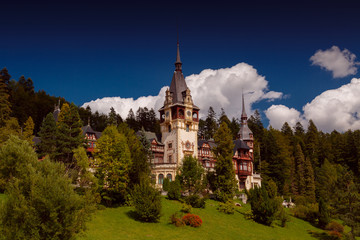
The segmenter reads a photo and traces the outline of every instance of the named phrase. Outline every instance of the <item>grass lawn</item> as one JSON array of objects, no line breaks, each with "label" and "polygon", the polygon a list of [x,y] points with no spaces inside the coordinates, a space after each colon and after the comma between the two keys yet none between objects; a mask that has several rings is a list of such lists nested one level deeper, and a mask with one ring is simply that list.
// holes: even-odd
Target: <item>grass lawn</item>
[{"label": "grass lawn", "polygon": [[279,240],[302,239],[315,239],[307,232],[310,230],[318,232],[322,232],[322,230],[316,228],[307,222],[291,217],[291,220],[284,229],[276,224],[271,227],[265,226],[246,219],[242,213],[249,211],[249,206],[239,207],[237,212],[233,215],[228,215],[218,212],[216,208],[218,203],[211,200],[206,201],[206,209],[193,209],[193,213],[199,215],[203,221],[203,225],[199,228],[194,228],[187,226],[179,227],[169,224],[169,219],[172,214],[181,209],[181,203],[163,198],[162,216],[159,223],[141,223],[131,218],[128,213],[132,211],[132,207],[107,208],[96,212],[93,218],[88,224],[88,229],[80,239],[85,240],[95,240],[105,239],[109,240],[128,239],[192,239],[227,239],[268,240],[273,239]]}]

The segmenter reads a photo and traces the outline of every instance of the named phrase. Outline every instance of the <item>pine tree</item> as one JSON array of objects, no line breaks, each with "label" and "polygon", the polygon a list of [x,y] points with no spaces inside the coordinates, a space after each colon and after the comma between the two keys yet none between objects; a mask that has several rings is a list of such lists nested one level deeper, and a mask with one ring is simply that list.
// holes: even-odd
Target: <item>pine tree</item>
[{"label": "pine tree", "polygon": [[312,203],[315,203],[316,199],[315,198],[315,187],[314,172],[309,158],[307,158],[305,159],[304,170],[304,175],[305,189],[304,193],[307,200]]},{"label": "pine tree", "polygon": [[99,184],[102,189],[102,197],[106,204],[110,205],[114,203],[124,202],[127,194],[128,186],[130,182],[130,178],[129,175],[131,167],[131,153],[127,143],[127,140],[125,136],[117,130],[115,126],[109,126],[103,131],[102,135],[97,142],[97,151],[96,155],[99,165],[97,173],[97,176],[99,180]]},{"label": "pine tree", "polygon": [[309,157],[312,164],[314,168],[319,166],[318,157],[318,144],[319,146],[318,132],[317,128],[311,119],[310,121],[309,119],[309,125],[306,133],[305,136],[306,154],[305,155]]},{"label": "pine tree", "polygon": [[304,177],[305,173],[304,171],[305,165],[305,159],[300,146],[301,145],[297,144],[294,152],[295,164],[295,175],[294,194],[297,195],[304,195],[305,191],[305,181]]},{"label": "pine tree", "polygon": [[0,130],[0,146],[6,141],[8,140],[11,135],[17,136],[20,137],[21,135],[21,128],[16,118],[11,117],[11,118],[5,121],[5,126],[1,127]]},{"label": "pine tree", "polygon": [[40,157],[42,157],[46,155],[49,155],[51,159],[53,158],[56,150],[56,135],[57,131],[56,124],[54,117],[52,113],[49,113],[45,118],[42,123],[39,133],[40,139],[41,137],[41,141],[38,145],[38,152]]},{"label": "pine tree", "polygon": [[212,107],[210,106],[209,108],[207,117],[205,121],[205,139],[209,139],[214,138],[214,135],[218,128],[216,118],[216,114]]},{"label": "pine tree", "polygon": [[64,162],[67,166],[71,168],[75,167],[72,157],[73,155],[73,150],[75,149],[83,143],[83,139],[81,127],[81,122],[80,117],[78,113],[77,108],[74,104],[69,105],[66,103],[64,103],[61,109],[60,113],[58,117],[56,137],[56,147],[57,147],[55,159],[58,161]]},{"label": "pine tree", "polygon": [[213,149],[214,156],[216,159],[216,164],[215,168],[216,176],[216,193],[218,200],[225,202],[233,197],[237,188],[237,184],[235,178],[235,173],[232,160],[234,144],[233,144],[231,131],[230,130],[224,121],[220,126],[220,128],[215,132],[214,138],[216,145]]},{"label": "pine tree", "polygon": [[138,137],[133,130],[128,127],[125,123],[120,124],[118,128],[120,133],[124,134],[127,140],[127,144],[129,148],[131,156],[131,163],[129,171],[129,177],[130,181],[129,184],[132,189],[134,185],[139,184],[143,180],[149,178],[150,174],[149,154],[151,154],[150,147],[146,148],[146,150],[144,146]]},{"label": "pine tree", "polygon": [[117,120],[117,115],[115,110],[112,106],[110,109],[110,112],[108,116],[108,125],[112,125],[116,126],[118,125]]},{"label": "pine tree", "polygon": [[186,156],[183,160],[183,162],[179,169],[179,174],[177,175],[177,179],[178,179],[183,190],[189,193],[189,195],[192,195],[200,193],[204,188],[203,182],[202,181],[204,178],[204,170],[203,168],[197,159],[192,156]]},{"label": "pine tree", "polygon": [[129,127],[135,131],[138,131],[139,130],[138,125],[138,123],[135,118],[135,115],[132,109],[130,109],[127,117],[125,122],[126,122]]},{"label": "pine tree", "polygon": [[25,122],[23,131],[22,136],[23,139],[27,141],[32,145],[33,143],[34,134],[33,136],[34,130],[34,123],[31,117],[31,115],[26,122]]},{"label": "pine tree", "polygon": [[7,83],[9,81],[10,75],[8,75],[7,70],[6,68],[5,68],[1,70],[0,75],[0,127],[2,127],[5,125],[5,121],[9,119],[10,118],[11,110],[11,106],[9,101],[9,97]]}]

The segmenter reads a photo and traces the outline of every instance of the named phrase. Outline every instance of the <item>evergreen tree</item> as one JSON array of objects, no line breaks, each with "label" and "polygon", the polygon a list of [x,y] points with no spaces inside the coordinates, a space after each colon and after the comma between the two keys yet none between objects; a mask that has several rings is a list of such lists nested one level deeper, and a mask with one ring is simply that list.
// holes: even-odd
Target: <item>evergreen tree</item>
[{"label": "evergreen tree", "polygon": [[229,126],[229,129],[230,127],[232,133],[233,139],[236,139],[239,131],[240,130],[240,126],[239,121],[235,118],[233,117],[231,122]]},{"label": "evergreen tree", "polygon": [[209,108],[207,117],[205,121],[205,139],[210,139],[214,137],[215,132],[216,132],[218,127],[217,124],[216,118],[216,114],[212,107],[210,106]]},{"label": "evergreen tree", "polygon": [[11,111],[11,106],[9,101],[9,97],[7,84],[9,80],[10,76],[9,74],[8,76],[7,69],[5,68],[1,70],[0,75],[0,127],[2,127],[5,125],[6,119],[7,121],[10,117]]},{"label": "evergreen tree", "polygon": [[326,158],[324,162],[321,166],[317,174],[316,188],[318,199],[326,199],[330,204],[332,201],[332,196],[334,196],[338,178],[338,174],[337,171],[336,166],[332,164],[331,164]]},{"label": "evergreen tree", "polygon": [[214,138],[216,145],[213,149],[214,156],[216,159],[216,164],[215,168],[216,176],[216,182],[215,184],[217,199],[221,201],[225,202],[229,199],[232,199],[235,194],[235,190],[237,189],[237,184],[235,178],[235,173],[232,160],[234,144],[233,144],[231,132],[226,123],[224,121],[220,126],[220,127],[215,134]]},{"label": "evergreen tree", "polygon": [[178,172],[177,179],[178,179],[183,190],[189,193],[189,195],[192,195],[200,193],[204,188],[203,182],[202,181],[204,178],[204,170],[197,158],[195,158],[192,156],[188,156],[184,157],[183,162],[179,169],[179,174]]},{"label": "evergreen tree", "polygon": [[31,117],[31,115],[26,122],[25,122],[23,131],[22,136],[23,139],[27,141],[32,145],[33,143],[34,134],[33,136],[34,130],[34,123]]},{"label": "evergreen tree", "polygon": [[124,123],[118,126],[119,132],[125,135],[130,152],[131,156],[131,163],[129,171],[129,177],[130,181],[129,183],[131,188],[136,184],[140,184],[141,181],[149,178],[150,174],[150,168],[149,159],[151,152],[150,147],[146,149],[140,140],[138,136],[136,136],[135,131],[131,129]]},{"label": "evergreen tree", "polygon": [[307,158],[305,159],[304,170],[304,178],[305,188],[304,193],[307,200],[312,203],[315,203],[315,187],[314,172],[309,158]]},{"label": "evergreen tree", "polygon": [[305,135],[306,155],[307,156],[309,157],[312,164],[314,168],[319,166],[318,161],[318,147],[319,143],[318,138],[318,132],[317,128],[311,119],[310,121],[309,119],[309,124],[308,129]]},{"label": "evergreen tree", "polygon": [[20,137],[21,135],[21,128],[16,118],[11,118],[5,121],[5,126],[1,127],[0,130],[0,146],[6,141],[8,140],[11,135],[17,136]]},{"label": "evergreen tree", "polygon": [[117,115],[115,110],[112,106],[110,109],[110,112],[108,116],[108,125],[113,125],[117,126],[118,124],[117,119]]},{"label": "evergreen tree", "polygon": [[201,119],[199,120],[198,133],[198,139],[205,139],[206,129],[206,124],[205,120]]},{"label": "evergreen tree", "polygon": [[263,142],[264,130],[264,128],[261,120],[261,116],[258,110],[256,109],[253,115],[251,115],[247,122],[249,127],[253,133],[254,137],[254,139],[257,139],[260,143]]},{"label": "evergreen tree", "polygon": [[294,189],[294,194],[297,195],[304,195],[305,191],[305,181],[304,177],[305,173],[305,159],[300,146],[298,143],[294,152],[295,164],[295,174],[296,176],[294,180],[295,180]]},{"label": "evergreen tree", "polygon": [[330,219],[328,207],[324,200],[321,198],[320,197],[319,204],[319,210],[318,219],[318,223],[321,228],[325,228],[326,226],[330,221]]},{"label": "evergreen tree", "polygon": [[227,116],[223,108],[221,108],[221,112],[220,116],[218,120],[218,125],[220,126],[222,122],[225,122],[228,126],[230,129],[231,123],[231,122]]},{"label": "evergreen tree", "polygon": [[49,113],[43,121],[39,133],[40,139],[41,137],[41,142],[37,145],[39,156],[42,157],[49,154],[50,158],[53,158],[56,150],[56,135],[57,131],[56,124],[54,117],[52,113]]},{"label": "evergreen tree", "polygon": [[126,122],[129,127],[135,131],[138,131],[139,130],[137,120],[136,122],[135,115],[132,109],[130,109],[127,117],[125,122]]},{"label": "evergreen tree", "polygon": [[131,153],[128,146],[126,137],[117,130],[115,126],[110,126],[106,128],[97,142],[97,151],[96,155],[99,165],[97,172],[97,176],[99,180],[100,187],[102,188],[102,197],[106,204],[111,205],[109,204],[115,203],[124,202],[127,194],[127,191],[130,180],[129,174],[131,167]]},{"label": "evergreen tree", "polygon": [[73,150],[75,149],[83,143],[83,139],[81,127],[82,126],[79,114],[78,115],[77,107],[73,104],[69,105],[66,103],[64,103],[59,114],[58,118],[56,136],[56,148],[57,146],[56,152],[55,159],[64,163],[68,166],[66,167],[74,168],[75,166],[72,158],[73,154]]},{"label": "evergreen tree", "polygon": [[285,122],[282,127],[281,130],[282,133],[286,136],[290,138],[293,136],[293,132],[291,128],[287,122]]}]

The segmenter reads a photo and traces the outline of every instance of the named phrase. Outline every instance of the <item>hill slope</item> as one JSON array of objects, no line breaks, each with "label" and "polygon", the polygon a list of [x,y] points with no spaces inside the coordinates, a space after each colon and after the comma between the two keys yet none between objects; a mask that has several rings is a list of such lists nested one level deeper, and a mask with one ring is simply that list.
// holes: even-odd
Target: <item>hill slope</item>
[{"label": "hill slope", "polygon": [[132,207],[128,207],[108,208],[97,212],[92,220],[88,224],[88,229],[85,234],[86,235],[79,238],[85,240],[105,239],[109,240],[132,239],[208,239],[248,239],[246,240],[257,239],[267,240],[274,239],[278,240],[315,239],[307,232],[310,230],[318,232],[322,232],[321,230],[314,227],[307,222],[291,217],[291,220],[284,229],[276,224],[270,228],[246,219],[243,214],[250,210],[248,205],[237,209],[239,210],[233,215],[227,215],[216,210],[218,203],[208,199],[205,209],[193,209],[193,212],[201,217],[203,221],[203,225],[199,228],[192,228],[188,226],[183,227],[179,227],[169,224],[169,219],[172,214],[181,209],[181,203],[174,201],[163,199],[162,217],[159,223],[141,223],[131,218]]}]

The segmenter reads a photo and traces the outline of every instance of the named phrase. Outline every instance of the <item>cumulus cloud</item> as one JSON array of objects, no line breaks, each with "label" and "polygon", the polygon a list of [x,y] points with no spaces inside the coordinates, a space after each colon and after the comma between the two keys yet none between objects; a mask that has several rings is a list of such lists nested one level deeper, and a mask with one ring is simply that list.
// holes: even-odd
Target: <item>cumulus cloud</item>
[{"label": "cumulus cloud", "polygon": [[360,129],[360,78],[353,78],[350,83],[344,85],[336,89],[328,90],[320,94],[309,103],[306,104],[303,108],[303,114],[293,108],[289,108],[283,105],[273,105],[265,111],[266,117],[270,120],[270,124],[275,128],[280,129],[284,122],[286,121],[293,127],[298,120],[305,126],[308,121],[312,119],[317,127],[324,132],[330,132],[334,130],[343,131]]},{"label": "cumulus cloud", "polygon": [[[229,117],[239,117],[241,113],[241,100],[242,90],[244,94],[247,113],[250,114],[252,111],[251,107],[253,103],[263,100],[271,101],[283,97],[282,92],[268,91],[268,83],[263,76],[259,75],[256,69],[245,63],[240,63],[232,67],[214,70],[210,69],[204,70],[198,74],[194,74],[189,76],[185,79],[190,90],[195,104],[201,109],[200,116],[206,115],[210,105],[219,113],[220,108],[224,108]],[[135,111],[140,107],[154,108],[156,110],[162,107],[165,97],[165,91],[167,87],[163,87],[157,96],[153,96],[141,97],[137,99],[116,97],[108,97],[91,101],[83,104],[83,107],[90,106],[93,111],[98,111],[104,113],[108,113],[111,106],[124,118],[128,113],[131,107]]]},{"label": "cumulus cloud", "polygon": [[359,65],[359,62],[355,62],[356,55],[350,52],[349,50],[345,49],[341,51],[338,46],[333,46],[329,49],[325,50],[318,50],[310,59],[312,65],[316,65],[321,67],[327,70],[332,72],[334,78],[338,78],[345,77],[349,75],[354,75],[357,71],[357,65]]},{"label": "cumulus cloud", "polygon": [[317,126],[324,131],[328,132],[334,130],[345,131],[349,129],[360,129],[360,79],[353,78],[350,83],[346,84],[337,89],[329,90],[325,91],[303,107],[304,115],[306,119],[312,119]]},{"label": "cumulus cloud", "polygon": [[291,127],[294,127],[298,121],[299,122],[306,126],[306,123],[301,114],[299,111],[293,108],[288,108],[287,106],[281,105],[272,105],[272,106],[268,108],[265,112],[266,117],[269,119],[269,123],[273,128],[280,129],[286,121]]}]

